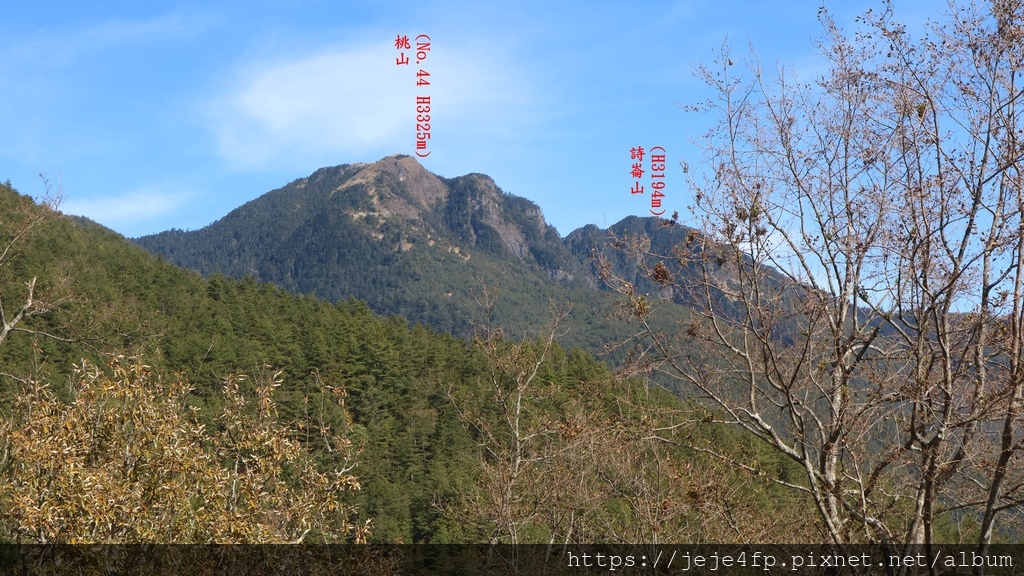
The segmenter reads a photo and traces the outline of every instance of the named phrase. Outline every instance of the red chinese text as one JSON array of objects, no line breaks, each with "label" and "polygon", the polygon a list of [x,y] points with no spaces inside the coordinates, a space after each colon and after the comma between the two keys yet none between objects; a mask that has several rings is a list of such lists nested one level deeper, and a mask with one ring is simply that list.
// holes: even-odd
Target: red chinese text
[{"label": "red chinese text", "polygon": [[[662,207],[662,198],[664,198],[666,156],[665,149],[659,145],[649,149],[650,161],[649,170],[651,182],[651,215],[662,216],[666,210],[655,211]],[[644,194],[645,188],[640,181],[645,173],[642,163],[645,153],[645,149],[639,146],[630,149],[630,160],[637,160],[631,166],[630,174],[635,180],[634,185],[630,190],[630,194]]]},{"label": "red chinese text", "polygon": [[[430,114],[431,108],[431,96],[422,94],[425,89],[420,91],[421,95],[416,96],[415,118],[416,122],[416,136],[415,147],[417,156],[423,158],[429,156],[430,152],[427,148],[427,142],[431,136]],[[416,46],[415,51],[416,64],[422,64],[426,59],[429,53],[431,40],[428,35],[421,34],[415,37]],[[420,67],[416,73],[416,86],[421,88],[430,86],[430,73]],[[395,46],[397,50],[412,50],[412,45],[408,36],[398,35],[395,41]],[[408,65],[411,61],[404,51],[396,59],[396,65]]]}]

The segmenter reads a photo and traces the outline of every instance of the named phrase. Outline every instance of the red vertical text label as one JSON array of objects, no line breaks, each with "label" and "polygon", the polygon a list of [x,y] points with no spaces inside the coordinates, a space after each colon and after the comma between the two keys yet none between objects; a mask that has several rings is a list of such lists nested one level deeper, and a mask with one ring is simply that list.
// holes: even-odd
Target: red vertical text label
[{"label": "red vertical text label", "polygon": [[[411,49],[411,45],[408,36],[400,35],[396,35],[395,46],[397,50],[402,50]],[[396,58],[396,65],[409,65],[409,59],[403,50],[398,58]]]},{"label": "red vertical text label", "polygon": [[[666,157],[665,149],[659,145],[649,149],[650,162],[649,167],[651,194],[651,215],[662,216],[666,212],[662,207],[662,199],[665,195],[664,190],[666,186],[665,179]],[[631,165],[630,174],[635,180],[634,185],[630,190],[630,194],[643,194],[645,189],[641,182],[644,174],[643,161],[645,154],[645,149],[640,146],[630,148],[630,155]]]},{"label": "red vertical text label", "polygon": [[[666,156],[664,147],[657,146],[650,149],[650,156],[651,160],[650,169],[652,194],[651,195],[651,215],[660,216],[665,213],[665,208],[658,212],[654,210],[662,207],[662,199],[665,195],[663,191],[665,187],[665,179]],[[660,155],[655,152],[660,150]]]},{"label": "red vertical text label", "polygon": [[645,151],[643,147],[638,146],[630,149],[630,159],[638,161],[631,165],[630,175],[635,179],[634,184],[630,191],[631,194],[644,194],[644,188],[639,181],[644,172],[641,166]]},{"label": "red vertical text label", "polygon": [[[429,156],[431,151],[427,149],[427,141],[431,138],[430,114],[430,95],[421,95],[416,97],[416,156],[423,158]],[[416,44],[416,64],[423,64],[430,52],[431,39],[428,35],[420,34],[415,38]],[[430,73],[421,67],[416,74],[417,79],[416,86],[421,87],[430,86]]]},{"label": "red vertical text label", "polygon": [[416,98],[417,126],[417,131],[416,152],[417,156],[422,157],[429,156],[430,152],[429,150],[424,155],[419,152],[427,149],[427,142],[430,138],[430,127],[429,123],[430,119],[430,96],[419,96]]},{"label": "red vertical text label", "polygon": [[[415,143],[416,155],[421,158],[429,156],[430,152],[427,148],[427,142],[431,137],[431,96],[421,93],[416,98],[415,113]],[[426,60],[431,48],[431,38],[427,35],[421,34],[415,37],[415,54],[416,64],[420,65]],[[431,74],[425,69],[420,67],[415,74],[417,87],[422,89],[431,85]],[[412,50],[412,43],[407,35],[397,35],[394,43],[396,50]],[[396,59],[395,65],[408,65],[411,61],[404,51]]]}]

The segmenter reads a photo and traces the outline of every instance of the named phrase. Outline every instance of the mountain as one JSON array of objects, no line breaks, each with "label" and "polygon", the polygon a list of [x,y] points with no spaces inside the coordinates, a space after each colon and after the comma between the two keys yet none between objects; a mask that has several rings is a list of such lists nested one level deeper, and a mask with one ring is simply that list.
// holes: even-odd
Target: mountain
[{"label": "mountain", "polygon": [[[300,294],[310,294],[332,301],[351,298],[364,299],[377,314],[396,314],[445,332],[465,336],[485,321],[517,334],[537,334],[549,321],[551,303],[573,302],[567,345],[582,345],[592,350],[627,333],[621,321],[609,317],[616,309],[611,295],[598,289],[602,286],[590,257],[592,249],[603,250],[602,232],[593,226],[573,233],[564,241],[544,219],[540,209],[529,200],[503,192],[489,176],[474,173],[448,179],[428,172],[411,156],[393,155],[371,164],[358,163],[324,168],[249,202],[201,230],[189,231],[172,230],[134,240],[141,246],[175,264],[208,276],[218,273],[237,278],[248,275]],[[631,218],[616,226],[660,228],[659,220]],[[484,289],[498,291],[492,311],[482,307]]]},{"label": "mountain", "polygon": [[[266,407],[255,386],[279,379],[273,419],[287,424],[317,462],[326,457],[326,432],[343,432],[358,450],[354,470],[363,489],[348,492],[344,503],[357,507],[359,524],[371,519],[372,542],[492,542],[500,518],[515,518],[518,542],[601,542],[640,539],[651,530],[645,509],[622,504],[651,498],[670,514],[665,534],[679,542],[708,537],[710,525],[725,538],[736,538],[733,509],[726,522],[692,504],[710,497],[708,477],[740,505],[742,526],[772,525],[794,502],[774,488],[681,445],[651,442],[641,430],[678,428],[679,400],[632,379],[617,378],[585,351],[496,336],[479,345],[394,318],[375,316],[365,303],[346,298],[334,304],[245,278],[236,281],[215,273],[206,279],[160,260],[116,233],[86,219],[63,216],[0,183],[0,240],[8,249],[0,260],[0,308],[16,329],[0,345],[0,451],[0,542],[68,542],[78,533],[85,542],[98,541],[96,525],[123,534],[148,522],[144,513],[124,513],[126,502],[142,502],[145,513],[177,501],[182,517],[198,516],[228,501],[205,493],[202,499],[172,500],[178,492],[161,488],[189,477],[186,453],[149,440],[127,445],[113,422],[126,422],[131,437],[152,412],[129,408],[143,385],[184,381],[193,388],[184,398],[168,393],[163,403],[196,419],[197,446],[210,446],[238,432],[221,418],[227,407],[267,431]],[[361,168],[320,171],[300,186],[263,200],[279,211],[272,227],[252,205],[231,215],[252,225],[238,229],[238,246],[264,238],[290,240],[297,230],[281,226],[307,203],[327,211],[340,193],[317,196],[315,188],[331,189],[331,173],[348,182]],[[494,273],[478,262],[514,263],[561,290],[545,294],[600,295],[597,291],[563,287],[583,280],[548,272],[525,243],[519,257],[510,250],[501,259],[478,245],[492,227],[500,240],[502,231],[479,215],[464,231],[470,239],[451,262]],[[416,223],[432,238],[392,252],[400,256],[452,242],[425,230],[434,214],[397,217],[398,198],[371,198],[367,204],[405,231]],[[65,418],[42,434],[7,433],[52,418],[59,403],[24,403],[27,392],[104,409],[81,418]],[[758,444],[715,427],[689,430],[721,449],[758,450]],[[15,438],[69,438],[61,450],[19,450],[8,444]],[[95,484],[85,480],[102,463],[113,463],[103,477],[107,499],[96,501]],[[101,375],[122,376],[128,388],[89,386],[84,384]],[[502,226],[505,196],[474,200],[480,206],[495,202],[491,221]],[[266,459],[255,455],[234,471],[247,476]],[[227,382],[235,382],[245,401],[237,404],[224,396]],[[501,484],[507,477],[516,496],[510,508]],[[22,466],[23,459],[34,456],[55,466]],[[496,394],[520,395],[521,402],[496,403]],[[256,455],[261,447],[241,441],[238,449]],[[147,457],[137,457],[127,448],[143,444]],[[766,469],[785,469],[782,460],[765,462]],[[504,223],[508,239],[523,229]],[[338,210],[337,222],[354,220],[345,210]],[[29,315],[15,319],[28,299]],[[519,423],[530,440],[518,441]],[[127,378],[133,370],[152,377]],[[516,421],[515,441],[506,431]],[[269,509],[268,519],[287,516]],[[535,370],[524,380],[522,365]],[[29,522],[47,525],[29,532]],[[462,182],[487,182],[476,175]]]},{"label": "mountain", "polygon": [[[445,518],[438,504],[449,506],[476,481],[475,445],[441,386],[450,385],[468,395],[488,397],[478,390],[486,375],[487,358],[464,340],[373,314],[363,302],[346,300],[333,304],[246,279],[235,281],[216,275],[207,280],[156,258],[118,234],[85,218],[62,216],[0,182],[0,243],[7,248],[0,260],[0,311],[5,311],[4,324],[25,332],[12,331],[0,343],[0,451],[0,544],[12,543],[9,476],[13,468],[6,426],[28,383],[40,384],[66,401],[90,371],[109,362],[109,355],[137,358],[155,373],[153,380],[185,377],[194,388],[187,404],[201,410],[199,418],[213,436],[222,428],[218,419],[226,376],[248,374],[241,390],[254,393],[254,380],[280,372],[282,384],[276,396],[280,418],[298,424],[315,409],[318,425],[345,428],[368,455],[358,459],[357,474],[364,488],[350,495],[363,520],[373,518],[373,536],[378,542],[413,541],[461,537],[457,521]],[[564,388],[605,377],[606,369],[580,350],[566,351],[555,345],[545,367],[545,375]],[[53,479],[40,506],[69,511],[58,526],[67,527],[83,514],[73,500],[59,501],[70,486],[82,486],[80,477],[64,483]],[[347,413],[336,410],[321,384],[344,388]],[[14,317],[27,300],[26,283],[34,277],[35,303],[20,320]],[[103,522],[117,516],[129,523],[138,519],[117,507]],[[71,475],[82,471],[64,461],[60,467]],[[104,428],[105,443],[117,437],[112,428]],[[95,490],[83,487],[83,498],[93,498]],[[103,503],[121,507],[124,501],[109,499]],[[84,360],[90,363],[89,370],[77,370]],[[178,468],[162,477],[174,478]]]}]

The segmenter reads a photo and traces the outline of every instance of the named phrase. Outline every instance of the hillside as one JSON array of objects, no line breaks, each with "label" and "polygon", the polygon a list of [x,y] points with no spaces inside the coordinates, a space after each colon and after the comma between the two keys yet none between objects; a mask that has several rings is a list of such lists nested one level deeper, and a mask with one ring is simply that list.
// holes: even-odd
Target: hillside
[{"label": "hillside", "polygon": [[[251,412],[257,409],[255,386],[280,372],[274,415],[320,459],[329,456],[319,438],[329,429],[344,433],[356,450],[354,473],[361,487],[345,497],[363,523],[370,519],[373,542],[644,541],[656,521],[664,538],[682,541],[733,538],[728,517],[714,510],[720,492],[733,483],[743,494],[729,514],[742,517],[745,539],[765,538],[791,500],[767,483],[679,445],[652,442],[645,430],[654,423],[671,427],[689,411],[674,397],[613,376],[586,352],[535,339],[492,338],[471,346],[465,340],[375,314],[362,302],[346,299],[334,304],[247,278],[239,281],[215,273],[208,280],[154,257],[117,234],[91,222],[54,213],[0,185],[0,232],[14,250],[0,265],[0,300],[9,321],[26,296],[27,281],[35,277],[36,314],[24,317],[0,346],[0,444],[25,439],[54,438],[65,429],[77,447],[86,436],[74,423],[111,422],[132,413],[120,409],[67,420],[39,436],[19,433],[39,425],[40,392],[83,406],[84,382],[96,377],[115,396],[92,405],[97,411],[124,406],[143,386],[157,390],[179,379],[190,387],[185,406],[194,407],[209,443],[229,433],[219,414],[232,406],[222,393],[226,382],[237,382]],[[3,444],[0,469],[0,541],[96,541],[96,513],[112,519],[110,536],[140,533],[131,514],[119,513],[80,481],[92,468],[71,470],[62,459],[28,469],[16,459],[46,456]],[[108,431],[96,436],[100,443],[72,449],[84,467],[105,461],[103,495],[168,497],[139,487],[149,481]],[[731,446],[778,474],[787,466],[729,431],[709,427],[687,433],[722,447]],[[26,529],[37,507],[61,511],[73,499],[89,506],[63,511],[58,523]],[[192,499],[176,514],[187,523],[214,503]],[[655,520],[634,505],[654,493],[665,508]],[[25,482],[50,486],[25,508]],[[72,369],[84,359],[97,369],[85,373]],[[531,440],[508,427],[511,418],[524,428]],[[343,391],[341,410],[329,401]],[[259,414],[242,412],[243,422]],[[27,393],[38,400],[24,406]],[[68,405],[48,403],[47,411]],[[525,468],[515,462],[526,453]],[[138,367],[118,372],[128,362]],[[520,398],[511,405],[500,398]]]}]

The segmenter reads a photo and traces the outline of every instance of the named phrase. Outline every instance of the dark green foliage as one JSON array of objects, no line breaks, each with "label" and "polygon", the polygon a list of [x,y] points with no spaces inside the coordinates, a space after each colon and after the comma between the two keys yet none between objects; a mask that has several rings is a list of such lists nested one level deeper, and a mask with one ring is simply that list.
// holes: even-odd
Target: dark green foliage
[{"label": "dark green foliage", "polygon": [[[436,390],[438,382],[467,381],[480,369],[480,360],[464,341],[416,326],[410,328],[403,319],[376,317],[362,301],[344,300],[335,305],[310,297],[295,297],[284,290],[246,277],[239,281],[215,274],[207,280],[163,262],[103,228],[59,217],[46,222],[30,239],[22,256],[4,273],[15,277],[34,269],[42,279],[58,269],[65,256],[71,268],[73,300],[60,310],[33,319],[33,329],[53,328],[61,336],[77,336],[78,322],[92,327],[87,340],[69,343],[17,334],[0,351],[1,371],[20,377],[44,373],[59,383],[81,356],[98,359],[94,349],[140,353],[161,373],[183,372],[196,387],[195,401],[208,414],[215,414],[222,380],[227,375],[280,369],[285,383],[279,408],[284,419],[319,409],[319,383],[345,387],[358,436],[365,442],[356,472],[366,488],[354,496],[363,513],[381,524],[374,533],[382,540],[429,540],[438,512],[431,504],[438,493],[456,494],[455,487],[470,467],[467,436],[452,425],[447,402]],[[27,200],[4,188],[0,200],[7,207]],[[3,377],[1,394],[5,400],[16,381]],[[17,282],[4,284],[13,301],[18,293]],[[326,424],[337,417],[328,411],[322,415]]]}]

